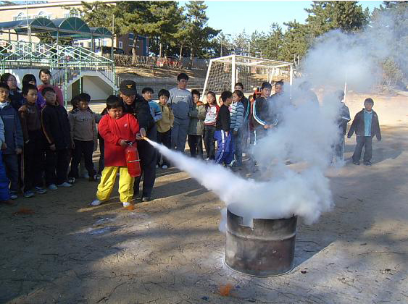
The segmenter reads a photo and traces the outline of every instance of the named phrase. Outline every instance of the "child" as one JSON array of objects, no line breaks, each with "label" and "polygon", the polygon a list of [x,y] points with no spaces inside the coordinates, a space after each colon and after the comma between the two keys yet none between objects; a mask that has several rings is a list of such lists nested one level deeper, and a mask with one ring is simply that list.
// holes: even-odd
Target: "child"
[{"label": "child", "polygon": [[[29,84],[36,86],[37,86],[37,84],[35,76],[32,74],[25,74],[22,80],[23,90],[24,92],[24,87],[28,85]],[[41,109],[45,106],[45,101],[42,95],[38,91],[37,96],[37,103],[36,101],[37,106]]]},{"label": "child", "polygon": [[[162,115],[162,119],[156,122],[157,128],[157,142],[162,144],[170,149],[171,147],[171,129],[173,125],[174,120],[174,116],[172,111],[170,107],[169,107],[167,103],[170,96],[169,90],[161,89],[158,94],[159,98],[159,104]],[[163,155],[162,169],[167,169],[170,165],[169,161]],[[160,166],[161,154],[158,154],[157,161],[157,165]]]},{"label": "child", "polygon": [[45,94],[42,90],[46,87],[52,87],[56,95],[56,103],[62,106],[64,106],[64,102],[63,95],[61,89],[57,86],[52,86],[51,83],[51,77],[52,79],[51,73],[49,69],[41,69],[39,72],[39,77],[43,84],[38,87],[40,93],[44,96]]},{"label": "child", "polygon": [[45,176],[46,184],[50,190],[57,190],[57,187],[71,187],[72,185],[67,182],[67,174],[69,163],[69,150],[72,146],[70,132],[70,127],[67,112],[63,106],[56,102],[56,93],[52,87],[45,87],[42,92],[47,105],[42,109],[41,116],[42,129],[47,141],[46,153]]},{"label": "child", "polygon": [[9,87],[9,98],[11,106],[17,111],[22,106],[23,102],[23,97],[18,86],[17,85],[17,80],[16,78],[13,74],[9,73],[4,73],[1,77],[1,82],[2,82],[6,83]]},{"label": "child", "polygon": [[337,118],[337,122],[339,129],[338,140],[335,146],[335,154],[336,160],[344,161],[344,152],[345,140],[344,140],[347,130],[347,125],[350,120],[350,115],[349,108],[345,105],[344,100],[344,92],[345,91],[341,90],[337,92],[336,93],[337,97],[341,104],[340,106],[338,120]]},{"label": "child", "polygon": [[[10,200],[9,202],[10,197],[9,188],[9,183],[10,183],[7,177],[5,169],[2,158],[2,152],[0,149],[0,204],[11,204]],[[0,116],[0,148],[5,141],[4,132],[4,125],[2,120]],[[2,89],[0,87],[0,95]]]},{"label": "child", "polygon": [[372,150],[372,139],[375,135],[378,141],[382,140],[381,139],[381,134],[378,117],[377,113],[372,110],[374,103],[373,99],[367,98],[364,102],[364,109],[357,113],[353,121],[348,134],[348,138],[352,138],[351,137],[355,131],[356,134],[357,142],[353,156],[352,155],[353,164],[360,165],[360,160],[363,147],[365,147],[364,159],[364,165],[371,166]]},{"label": "child", "polygon": [[234,152],[235,158],[234,165],[238,167],[242,167],[242,132],[244,120],[244,116],[245,110],[243,105],[241,101],[244,95],[241,90],[235,90],[232,97],[233,102],[230,107],[231,124],[230,127],[232,134],[235,150],[235,154]]},{"label": "child", "polygon": [[270,105],[268,100],[271,94],[272,86],[269,82],[263,82],[261,88],[261,96],[256,98],[253,104],[253,116],[254,120],[253,120],[255,132],[255,145],[256,141],[266,136],[267,130],[273,127],[271,114],[270,111]]},{"label": "child", "polygon": [[3,159],[8,179],[10,180],[10,199],[17,199],[17,195],[19,188],[19,184],[18,155],[22,154],[23,143],[23,135],[20,120],[17,111],[11,106],[9,98],[9,86],[5,83],[0,83],[0,115],[3,121],[4,125],[5,142],[3,142],[1,149],[2,149]]},{"label": "child", "polygon": [[202,160],[203,158],[203,154],[202,139],[204,131],[204,121],[206,117],[206,109],[204,105],[200,100],[200,94],[198,90],[192,90],[193,102],[193,108],[189,112],[190,121],[189,125],[188,136],[188,142],[190,149],[190,153],[192,157],[196,157],[197,153]]},{"label": "child", "polygon": [[74,182],[79,176],[78,171],[78,166],[81,160],[83,154],[85,162],[85,167],[88,173],[88,177],[89,181],[95,181],[96,177],[92,157],[94,151],[97,144],[97,135],[95,117],[94,113],[90,110],[89,105],[90,96],[84,93],[78,95],[78,103],[77,108],[70,112],[68,116],[70,124],[70,131],[73,151],[72,155],[71,168],[69,175],[70,181]]},{"label": "child", "polygon": [[104,140],[105,150],[105,165],[96,195],[97,198],[90,205],[97,206],[109,199],[114,186],[118,169],[120,173],[119,188],[120,200],[124,207],[129,207],[133,197],[134,177],[130,177],[127,167],[125,155],[125,150],[129,142],[135,142],[139,129],[139,124],[134,116],[123,112],[123,102],[116,96],[110,95],[107,100],[108,115],[103,116],[99,124],[99,132]]},{"label": "child", "polygon": [[151,99],[154,92],[153,89],[149,88],[143,88],[142,93],[143,98],[149,103],[151,114],[154,120],[154,122],[157,122],[162,119],[162,115],[159,104],[158,103]]},{"label": "child", "polygon": [[36,193],[43,194],[47,192],[43,187],[43,181],[44,159],[45,154],[44,145],[45,142],[43,133],[41,129],[41,113],[37,101],[38,95],[38,90],[36,86],[31,84],[26,84],[23,88],[23,96],[26,101],[25,106],[20,108],[19,113],[20,115],[24,139],[24,197],[29,198],[34,196],[33,188],[34,186]]},{"label": "child", "polygon": [[217,140],[217,151],[215,161],[218,164],[224,164],[229,166],[233,158],[234,153],[233,140],[230,131],[230,127],[231,123],[230,114],[228,107],[229,107],[232,101],[232,93],[229,91],[225,91],[221,94],[221,98],[224,104],[220,108],[219,113],[216,120],[216,130],[214,135]]},{"label": "child", "polygon": [[204,145],[206,150],[207,156],[207,160],[215,160],[215,144],[214,137],[216,126],[216,121],[219,110],[219,106],[217,104],[216,100],[216,96],[214,92],[209,91],[207,94],[206,115],[204,122]]}]

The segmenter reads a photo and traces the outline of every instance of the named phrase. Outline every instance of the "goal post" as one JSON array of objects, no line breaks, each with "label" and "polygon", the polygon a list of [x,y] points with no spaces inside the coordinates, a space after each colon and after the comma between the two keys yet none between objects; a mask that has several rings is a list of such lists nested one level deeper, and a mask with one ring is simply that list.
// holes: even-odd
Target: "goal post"
[{"label": "goal post", "polygon": [[235,83],[240,82],[244,85],[244,93],[252,93],[255,88],[261,86],[262,82],[271,82],[281,80],[288,82],[291,86],[293,79],[293,63],[287,62],[246,56],[232,55],[211,59],[208,68],[204,85],[203,94],[204,95],[211,91],[218,95],[222,93],[222,91],[229,90],[233,91]]}]

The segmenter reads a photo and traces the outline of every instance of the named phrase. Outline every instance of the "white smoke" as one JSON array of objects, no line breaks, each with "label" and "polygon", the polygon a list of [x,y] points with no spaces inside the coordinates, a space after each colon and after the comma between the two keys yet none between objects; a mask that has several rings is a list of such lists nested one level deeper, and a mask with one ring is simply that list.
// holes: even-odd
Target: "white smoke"
[{"label": "white smoke", "polygon": [[[367,30],[356,34],[347,34],[336,30],[326,34],[318,40],[302,62],[302,78],[295,82],[300,83],[306,80],[315,88],[323,89],[326,97],[321,99],[319,105],[305,97],[302,102],[278,100],[273,102],[288,104],[281,105],[280,122],[277,128],[271,129],[266,137],[258,141],[253,150],[253,157],[261,170],[262,180],[245,179],[220,166],[190,158],[152,142],[154,146],[180,169],[186,171],[204,186],[219,196],[227,205],[234,204],[235,212],[244,217],[244,222],[250,226],[254,218],[274,219],[279,218],[287,218],[295,215],[303,217],[306,223],[314,223],[323,212],[329,211],[333,205],[330,183],[325,173],[333,157],[333,147],[339,139],[339,129],[338,124],[340,101],[336,95],[330,94],[343,88],[346,80],[350,89],[367,92],[374,85],[378,84],[382,74],[378,62],[390,56],[397,56],[389,46],[395,37],[392,30],[386,32],[383,27],[380,33],[372,27]],[[297,97],[311,96],[309,92],[292,90],[291,95]],[[386,22],[393,22],[387,16]],[[287,165],[288,159],[294,165]]]},{"label": "white smoke", "polygon": [[253,218],[281,218],[290,217],[295,214],[304,217],[307,223],[311,223],[317,220],[321,213],[327,210],[331,207],[331,194],[329,190],[329,182],[327,178],[317,172],[315,168],[310,168],[299,174],[289,170],[285,171],[283,175],[265,182],[261,182],[250,179],[244,179],[234,174],[229,170],[221,166],[188,157],[178,152],[172,151],[163,146],[149,140],[149,142],[156,148],[177,167],[182,170],[187,172],[209,190],[214,192],[222,200],[228,205],[233,203],[240,206],[241,214],[247,223],[251,224]]}]

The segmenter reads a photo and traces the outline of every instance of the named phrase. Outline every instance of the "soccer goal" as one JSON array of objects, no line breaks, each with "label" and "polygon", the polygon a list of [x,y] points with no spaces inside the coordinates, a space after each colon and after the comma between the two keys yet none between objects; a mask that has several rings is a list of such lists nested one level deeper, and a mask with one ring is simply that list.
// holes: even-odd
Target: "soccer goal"
[{"label": "soccer goal", "polygon": [[244,92],[249,93],[253,92],[254,88],[261,86],[262,82],[271,82],[281,80],[288,82],[292,85],[293,75],[293,64],[289,62],[279,61],[252,57],[235,55],[228,55],[230,56],[221,57],[210,60],[204,85],[203,94],[205,94],[209,91],[212,91],[218,94],[225,90],[229,90],[234,91],[234,87],[235,83],[240,82],[244,85]]}]

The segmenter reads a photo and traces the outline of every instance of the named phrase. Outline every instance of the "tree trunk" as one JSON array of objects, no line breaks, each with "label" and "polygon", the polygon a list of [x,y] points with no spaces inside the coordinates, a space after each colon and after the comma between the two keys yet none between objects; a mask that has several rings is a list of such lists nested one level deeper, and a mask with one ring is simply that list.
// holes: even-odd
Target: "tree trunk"
[{"label": "tree trunk", "polygon": [[162,43],[160,40],[159,47],[159,56],[161,59],[162,55]]},{"label": "tree trunk", "polygon": [[182,44],[180,47],[179,59],[182,60],[182,56],[183,46]]},{"label": "tree trunk", "polygon": [[193,64],[194,50],[192,46],[190,49],[190,56],[189,69],[192,69]]},{"label": "tree trunk", "polygon": [[132,50],[132,65],[136,65],[137,61],[137,50],[136,46],[137,42],[137,35],[135,32],[134,35]]}]

